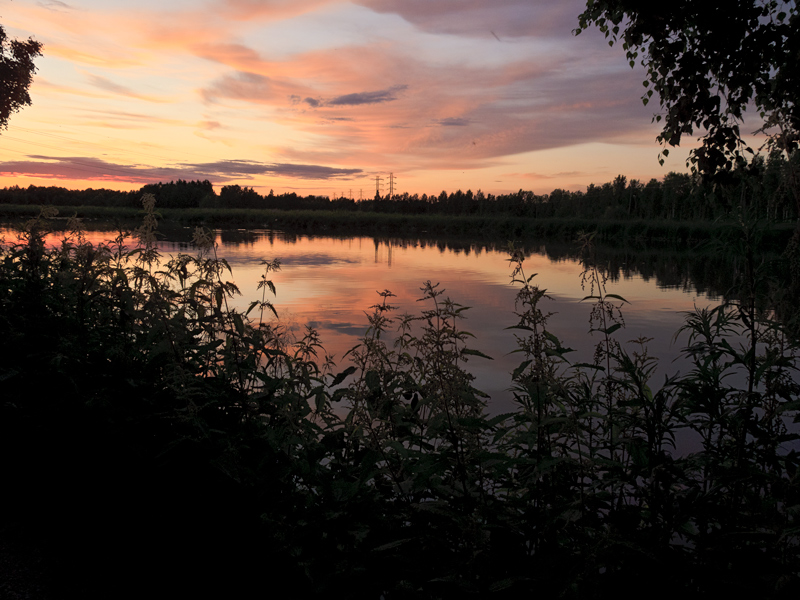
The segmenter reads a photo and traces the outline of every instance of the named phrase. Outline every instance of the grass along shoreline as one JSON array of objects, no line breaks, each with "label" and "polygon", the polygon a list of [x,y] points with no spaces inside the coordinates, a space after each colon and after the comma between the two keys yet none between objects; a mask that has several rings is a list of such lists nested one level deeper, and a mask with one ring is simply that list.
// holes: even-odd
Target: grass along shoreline
[{"label": "grass along shoreline", "polygon": [[[574,240],[582,233],[596,232],[596,240],[613,246],[626,245],[685,245],[714,240],[724,243],[738,236],[740,225],[731,221],[597,220],[579,218],[569,219],[558,218],[538,219],[501,215],[418,215],[387,213],[296,210],[289,211],[250,209],[159,209],[163,225],[205,226],[219,228],[281,229],[292,232],[306,232],[343,235],[388,234],[403,236],[468,236],[476,240],[501,238],[523,240],[537,238]],[[86,221],[127,222],[140,222],[143,212],[138,209],[115,207],[81,206],[58,207],[59,217],[65,219],[73,215]],[[763,250],[782,252],[796,228],[793,222],[764,224]],[[25,205],[0,205],[0,218],[11,221],[38,216],[43,206]]]}]

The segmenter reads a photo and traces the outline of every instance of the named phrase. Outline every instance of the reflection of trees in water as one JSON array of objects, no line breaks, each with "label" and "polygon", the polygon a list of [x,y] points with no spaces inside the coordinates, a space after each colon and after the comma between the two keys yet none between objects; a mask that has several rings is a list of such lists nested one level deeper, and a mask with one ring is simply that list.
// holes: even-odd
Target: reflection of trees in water
[{"label": "reflection of trees in water", "polygon": [[[726,296],[733,286],[735,278],[735,270],[733,261],[707,253],[693,251],[679,252],[662,250],[634,252],[611,249],[600,246],[596,250],[597,266],[606,273],[611,281],[617,281],[621,278],[626,279],[639,275],[646,283],[654,279],[657,286],[666,289],[678,289],[688,293],[705,294],[714,299]],[[559,255],[563,258],[575,257],[575,252]],[[550,258],[559,253],[548,250],[547,254]]]},{"label": "reflection of trees in water", "polygon": [[[647,246],[640,239],[635,245],[614,246],[601,242],[596,243],[595,258],[598,268],[607,274],[611,281],[639,276],[646,282],[653,280],[661,288],[682,290],[687,293],[704,294],[713,299],[736,299],[736,290],[745,273],[745,260],[734,244],[716,244],[716,249],[701,245],[683,248],[665,244]],[[251,247],[264,240],[272,244],[277,240],[291,244],[298,244],[306,240],[323,239],[347,240],[356,237],[370,237],[376,247],[436,249],[441,253],[450,252],[467,255],[488,252],[506,253],[510,243],[505,240],[492,241],[486,240],[475,241],[464,237],[438,235],[405,237],[388,235],[364,236],[301,233],[271,229],[219,229],[215,231],[221,244],[232,247]],[[788,280],[785,262],[777,252],[771,251],[758,255],[762,282],[758,286],[758,292],[763,295],[762,303],[773,307],[784,317],[797,313],[799,303],[787,299],[788,293],[784,282]],[[579,243],[560,240],[525,240],[514,244],[528,255],[537,254],[556,262],[580,260]],[[165,242],[177,244],[181,251],[189,251],[194,228],[162,221],[158,228]],[[91,230],[116,231],[116,226],[100,223],[91,223]],[[58,235],[57,226],[52,234]]]},{"label": "reflection of trees in water", "polygon": [[[713,299],[737,300],[746,274],[745,258],[734,251],[726,248],[715,250],[707,248],[667,249],[621,249],[598,245],[595,252],[597,265],[613,281],[638,275],[646,281],[654,280],[659,287],[667,289],[679,289],[689,293],[704,294]],[[758,292],[763,295],[765,302],[778,302],[783,294],[782,284],[786,263],[779,254],[766,252],[758,255],[757,261],[761,267],[759,275]],[[576,251],[566,246],[548,245],[545,254],[553,260],[576,258]]]},{"label": "reflection of trees in water", "polygon": [[[666,246],[648,247],[642,243],[635,247],[618,247],[597,243],[594,254],[597,265],[612,281],[638,276],[647,282],[654,280],[657,286],[667,289],[678,289],[688,293],[703,294],[713,299],[736,299],[737,287],[745,272],[744,258],[731,246],[717,245],[716,249],[701,246],[680,248]],[[485,252],[507,252],[508,241],[474,241],[461,237],[431,236],[400,237],[400,236],[371,236],[374,245],[403,249],[418,247],[468,256]],[[240,229],[218,231],[220,242],[230,246],[252,246],[264,238],[273,244],[276,239],[292,245],[320,238],[347,240],[354,236],[317,235],[276,230],[251,230]],[[765,284],[759,286],[759,291],[764,294],[766,303],[780,304],[784,264],[777,253],[764,253],[758,258]],[[538,254],[556,262],[580,260],[578,242],[536,240],[516,243],[527,255]],[[797,311],[778,308],[784,315]],[[179,232],[170,231],[169,239]]]},{"label": "reflection of trees in water", "polygon": [[[612,281],[638,276],[648,282],[653,279],[659,287],[707,295],[713,298],[731,298],[738,279],[743,272],[743,258],[732,252],[717,252],[700,247],[680,249],[667,247],[647,248],[614,247],[598,243],[595,252],[597,266],[605,272]],[[434,248],[441,252],[469,255],[473,253],[479,255],[484,252],[507,252],[509,242],[473,241],[464,238],[436,236],[427,237],[371,236],[376,246],[385,245],[392,248]],[[267,239],[272,243],[277,239],[290,244],[321,238],[347,240],[354,236],[317,235],[273,230],[220,230],[220,240],[228,246],[253,245],[261,239]],[[580,259],[577,242],[549,241],[538,240],[516,243],[526,254],[538,254],[556,262]],[[765,254],[759,258],[765,264],[774,263],[772,276],[779,278],[780,258],[777,254]]]}]

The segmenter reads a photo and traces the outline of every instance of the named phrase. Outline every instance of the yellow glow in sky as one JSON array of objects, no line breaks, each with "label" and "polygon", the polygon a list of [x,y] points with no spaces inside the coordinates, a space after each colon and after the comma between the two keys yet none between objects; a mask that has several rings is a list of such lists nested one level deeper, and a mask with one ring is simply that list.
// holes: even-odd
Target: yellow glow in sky
[{"label": "yellow glow in sky", "polygon": [[33,37],[45,46],[31,90],[33,105],[12,116],[8,130],[0,135],[0,186],[57,185],[64,187],[134,189],[155,181],[208,179],[218,187],[234,183],[267,192],[372,197],[376,178],[395,174],[395,192],[436,194],[459,189],[499,194],[524,189],[546,194],[556,188],[578,189],[612,180],[618,174],[645,181],[685,167],[686,151],[672,153],[663,167],[658,164],[657,126],[651,123],[654,108],[641,105],[643,70],[629,68],[621,48],[611,48],[597,31],[571,35],[584,2],[577,0],[233,0],[124,2],[120,0],[21,0],[2,2],[2,23],[10,37]]}]

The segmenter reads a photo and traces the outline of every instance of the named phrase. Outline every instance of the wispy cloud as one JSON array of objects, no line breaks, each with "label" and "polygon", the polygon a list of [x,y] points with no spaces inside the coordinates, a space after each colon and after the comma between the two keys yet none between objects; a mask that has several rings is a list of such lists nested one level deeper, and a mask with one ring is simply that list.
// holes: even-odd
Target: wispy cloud
[{"label": "wispy cloud", "polygon": [[522,178],[536,181],[580,177],[586,175],[586,173],[579,171],[561,172],[550,174],[532,172],[526,173],[511,173],[505,174],[505,177],[512,178]]},{"label": "wispy cloud", "polygon": [[362,169],[352,168],[340,168],[317,165],[280,163],[265,163],[243,160],[225,160],[208,163],[186,164],[181,167],[218,177],[233,178],[244,176],[263,175],[283,176],[304,179],[326,179],[348,177],[362,173]]},{"label": "wispy cloud", "polygon": [[408,85],[396,85],[387,89],[376,91],[345,94],[334,98],[325,103],[330,106],[356,106],[368,104],[375,104],[397,100],[397,93],[408,88]]},{"label": "wispy cloud", "polygon": [[104,77],[92,74],[87,74],[87,78],[89,82],[93,87],[119,95],[134,98],[151,102],[163,103],[169,101],[158,97],[142,94],[120,84],[114,82]]},{"label": "wispy cloud", "polygon": [[111,49],[101,47],[92,49],[77,48],[56,43],[47,43],[45,52],[48,57],[65,59],[70,62],[107,68],[124,68],[141,65],[143,60],[128,50]]},{"label": "wispy cloud", "polygon": [[48,10],[63,11],[75,10],[73,7],[64,2],[57,0],[42,0],[38,2],[37,1],[37,5]]},{"label": "wispy cloud", "polygon": [[106,94],[88,91],[80,88],[54,83],[42,77],[37,77],[35,85],[32,90],[34,94],[43,92],[49,94],[51,93],[81,96],[92,98],[105,98]]},{"label": "wispy cloud", "polygon": [[273,103],[279,99],[290,95],[284,85],[260,74],[248,72],[238,72],[223,76],[205,88],[201,90],[201,94],[206,102],[217,102],[222,99],[229,99],[242,100],[258,104]]},{"label": "wispy cloud", "polygon": [[196,55],[207,60],[229,65],[241,70],[254,69],[263,63],[263,59],[257,51],[243,44],[222,42],[224,43],[196,43],[192,45],[192,49]]},{"label": "wispy cloud", "polygon": [[[301,101],[313,108],[328,107],[359,106],[373,104],[380,104],[394,101],[398,99],[398,93],[408,89],[408,85],[395,85],[382,90],[344,94],[329,99],[308,97],[305,98]],[[298,97],[295,94],[289,97],[295,104]]]},{"label": "wispy cloud", "polygon": [[577,27],[577,16],[585,4],[584,0],[538,0],[534,2],[527,0],[495,0],[488,2],[481,0],[439,0],[435,2],[428,0],[355,0],[360,4],[377,12],[396,14],[423,31],[436,34],[461,35],[497,39],[512,37],[548,37],[568,34]]},{"label": "wispy cloud", "polygon": [[437,123],[442,126],[465,126],[469,125],[469,120],[464,118],[456,117],[448,117],[437,120]]},{"label": "wispy cloud", "polygon": [[270,173],[274,175],[281,175],[304,179],[325,179],[342,178],[346,179],[363,173],[362,169],[337,168],[314,165],[306,165],[279,163],[270,166]]},{"label": "wispy cloud", "polygon": [[170,181],[178,179],[191,180],[210,180],[214,183],[225,183],[250,179],[255,175],[277,176],[310,180],[346,179],[363,173],[362,169],[352,168],[341,168],[310,164],[266,163],[244,160],[229,160],[201,163],[180,163],[172,166],[158,167],[143,165],[129,165],[110,162],[98,158],[81,156],[69,157],[57,157],[41,155],[29,155],[29,160],[0,162],[0,174],[53,179],[75,179],[113,181],[122,181],[139,184]]},{"label": "wispy cloud", "polygon": [[330,4],[332,0],[217,0],[215,10],[224,15],[240,20],[246,20],[258,18],[272,20],[286,19],[306,13],[326,4]]},{"label": "wispy cloud", "polygon": [[148,167],[137,165],[124,165],[112,163],[93,157],[82,156],[70,157],[54,157],[35,155],[30,155],[31,160],[0,162],[0,175],[23,176],[52,179],[74,180],[122,181],[142,184],[161,181],[167,181],[181,177],[181,170],[165,167]]}]

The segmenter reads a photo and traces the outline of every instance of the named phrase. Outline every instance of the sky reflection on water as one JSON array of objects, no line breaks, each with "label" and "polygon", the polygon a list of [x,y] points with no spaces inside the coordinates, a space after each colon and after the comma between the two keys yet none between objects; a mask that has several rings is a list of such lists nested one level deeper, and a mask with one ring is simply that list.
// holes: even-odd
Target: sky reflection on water
[{"label": "sky reflection on water", "polygon": [[[469,346],[492,357],[493,361],[473,356],[465,367],[476,377],[475,386],[492,397],[488,408],[493,414],[514,409],[510,373],[524,358],[516,350],[514,331],[506,329],[516,323],[514,303],[518,288],[511,283],[512,270],[507,252],[475,246],[469,248],[440,242],[383,240],[367,237],[341,238],[291,235],[273,231],[216,231],[217,254],[228,261],[232,269],[231,278],[243,293],[233,304],[243,310],[262,296],[257,287],[264,270],[261,260],[280,259],[282,270],[268,275],[278,289],[273,301],[281,322],[301,337],[306,323],[318,330],[326,352],[334,358],[340,370],[348,365],[341,358],[360,341],[368,326],[367,314],[381,299],[377,292],[391,290],[395,317],[407,313],[417,316],[433,304],[421,301],[423,284],[429,280],[454,302],[469,307],[460,326],[475,336]],[[688,372],[689,364],[679,356],[687,336],[674,340],[687,311],[718,304],[717,298],[682,276],[680,286],[667,286],[652,276],[644,278],[634,267],[626,265],[617,281],[607,283],[606,292],[620,295],[629,302],[621,308],[625,326],[614,335],[623,344],[639,338],[649,338],[648,351],[660,361],[652,387],[659,387],[666,375]],[[562,251],[555,256],[544,244],[528,254],[523,266],[527,275],[536,274],[533,282],[548,291],[541,310],[552,313],[547,329],[560,338],[564,346],[576,350],[568,355],[572,362],[590,362],[600,334],[589,334],[591,302],[581,300],[591,292],[581,286],[582,263]],[[159,243],[165,259],[177,253],[195,252],[189,243],[190,230],[172,232],[170,240]],[[89,231],[86,240],[96,244],[114,237],[109,231]],[[10,240],[15,236],[9,229],[0,229],[0,237]],[[49,239],[55,245],[64,234],[52,234]]]},{"label": "sky reflection on water", "polygon": [[[347,239],[285,236],[279,233],[255,232],[244,241],[230,242],[218,233],[219,255],[227,259],[233,270],[233,278],[243,294],[239,301],[241,307],[258,298],[256,289],[262,273],[261,259],[281,259],[282,271],[270,275],[278,290],[273,300],[280,318],[299,334],[306,323],[318,329],[326,351],[337,360],[360,341],[368,326],[366,312],[381,299],[377,292],[389,290],[396,296],[390,299],[396,316],[407,312],[416,316],[433,304],[419,302],[425,280],[439,285],[443,295],[468,308],[460,327],[474,335],[471,346],[495,359],[472,358],[466,368],[476,376],[476,387],[492,396],[491,412],[503,412],[512,408],[510,372],[521,362],[521,354],[509,354],[516,348],[514,332],[505,328],[515,324],[514,301],[518,288],[511,285],[511,269],[506,252],[476,248],[466,251],[415,242],[398,243],[365,237]],[[663,381],[664,374],[687,370],[687,363],[678,357],[686,339],[672,340],[683,322],[683,313],[717,303],[704,293],[663,288],[653,278],[646,282],[639,274],[632,274],[608,285],[606,291],[622,296],[630,302],[622,307],[625,326],[615,336],[622,343],[642,337],[653,338],[648,344],[649,352],[660,360],[656,383]],[[590,301],[581,301],[590,291],[581,287],[582,264],[577,260],[552,260],[540,252],[528,256],[524,264],[526,275],[537,274],[533,281],[546,290],[550,299],[543,302],[543,311],[552,312],[548,329],[575,351],[569,355],[573,362],[590,361],[600,334],[589,335]],[[178,251],[165,243],[164,251]]]}]

